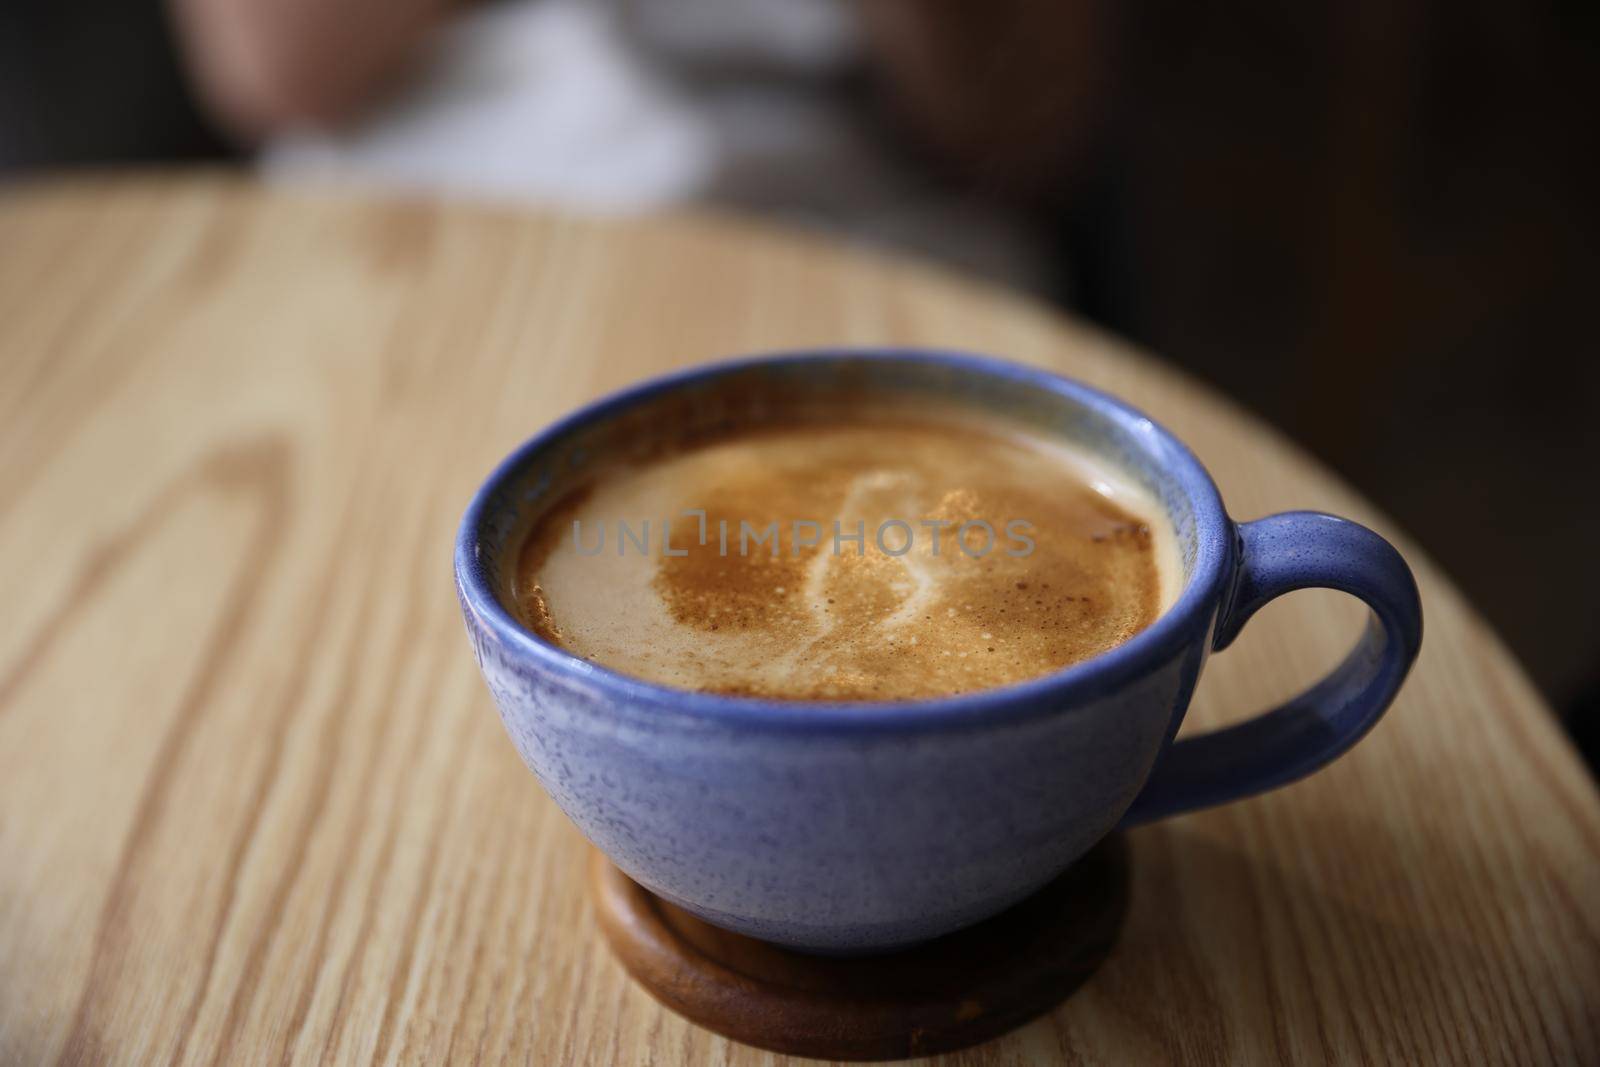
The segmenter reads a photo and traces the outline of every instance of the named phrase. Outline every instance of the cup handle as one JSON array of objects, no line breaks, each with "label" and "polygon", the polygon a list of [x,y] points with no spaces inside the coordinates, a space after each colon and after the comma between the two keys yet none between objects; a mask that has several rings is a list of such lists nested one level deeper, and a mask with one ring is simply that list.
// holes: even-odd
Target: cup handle
[{"label": "cup handle", "polygon": [[1404,559],[1385,539],[1361,525],[1323,513],[1287,512],[1236,525],[1237,564],[1231,594],[1224,596],[1212,645],[1217,652],[1226,648],[1257,609],[1278,596],[1303,588],[1332,588],[1365,600],[1373,612],[1363,637],[1342,663],[1323,680],[1290,701],[1239,725],[1172,742],[1158,760],[1151,777],[1122,820],[1123,827],[1242,798],[1292,782],[1324,766],[1353,746],[1389,708],[1420,648],[1423,618],[1416,583]]}]

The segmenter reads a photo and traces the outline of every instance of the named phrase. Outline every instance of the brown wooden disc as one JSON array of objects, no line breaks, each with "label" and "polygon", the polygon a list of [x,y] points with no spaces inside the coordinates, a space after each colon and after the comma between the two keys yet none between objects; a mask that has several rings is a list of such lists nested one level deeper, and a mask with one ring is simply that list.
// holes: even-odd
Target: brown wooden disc
[{"label": "brown wooden disc", "polygon": [[865,957],[833,958],[799,953],[712,926],[640,887],[597,852],[592,867],[598,916],[612,948],[631,975],[661,1003],[697,1023],[733,1039],[770,1050],[823,1058],[859,1060],[890,1059],[952,1051],[999,1035],[1057,1006],[1098,968],[1113,946],[1127,904],[1127,849],[1118,836],[1101,843],[1055,882],[997,917],[941,939],[905,951]]}]

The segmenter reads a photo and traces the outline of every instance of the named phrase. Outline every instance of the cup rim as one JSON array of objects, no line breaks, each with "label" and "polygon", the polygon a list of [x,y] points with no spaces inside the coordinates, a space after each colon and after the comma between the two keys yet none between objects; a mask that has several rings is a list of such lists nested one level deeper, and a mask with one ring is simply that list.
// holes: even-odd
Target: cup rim
[{"label": "cup rim", "polygon": [[[652,715],[667,710],[731,725],[777,727],[805,732],[969,725],[1070,710],[1120,687],[1191,642],[1195,624],[1209,627],[1208,614],[1217,603],[1226,572],[1231,524],[1213,480],[1193,452],[1171,432],[1128,403],[1074,379],[1044,369],[970,352],[927,348],[842,346],[777,352],[708,362],[637,382],[580,407],[540,430],[503,459],[477,489],[461,520],[454,546],[454,576],[463,608],[506,650],[567,681],[601,691],[617,709],[649,704]],[[696,692],[645,680],[594,663],[533,635],[502,604],[477,546],[488,517],[508,497],[500,490],[513,481],[533,457],[578,428],[685,385],[759,367],[839,359],[871,359],[925,364],[1007,379],[1057,394],[1118,422],[1162,458],[1188,498],[1194,516],[1195,561],[1176,599],[1150,626],[1114,648],[1052,672],[1012,684],[945,697],[871,701],[802,701]]]}]

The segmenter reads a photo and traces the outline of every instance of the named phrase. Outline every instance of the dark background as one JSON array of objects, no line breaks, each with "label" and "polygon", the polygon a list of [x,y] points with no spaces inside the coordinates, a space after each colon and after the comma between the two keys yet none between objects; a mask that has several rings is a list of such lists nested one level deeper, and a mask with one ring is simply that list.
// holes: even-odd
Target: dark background
[{"label": "dark background", "polygon": [[[1600,750],[1600,432],[1595,308],[1600,277],[1596,101],[1600,101],[1600,5],[1592,3],[1270,3],[972,4],[941,0],[884,0],[863,5],[873,44],[865,78],[847,88],[895,147],[936,182],[1015,207],[1043,234],[1060,269],[1057,300],[1177,362],[1275,423],[1386,509],[1439,560],[1515,651],[1594,766]],[[0,8],[0,174],[9,177],[80,166],[197,160],[248,162],[253,131],[196,85],[176,26],[184,4],[11,0]]]}]

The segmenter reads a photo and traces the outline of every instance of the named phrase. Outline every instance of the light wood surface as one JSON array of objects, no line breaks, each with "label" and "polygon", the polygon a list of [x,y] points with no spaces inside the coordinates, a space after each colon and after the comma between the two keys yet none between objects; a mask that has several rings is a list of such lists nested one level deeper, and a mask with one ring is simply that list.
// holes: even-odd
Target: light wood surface
[{"label": "light wood surface", "polygon": [[[832,343],[910,343],[970,348],[1052,366],[1125,396],[1179,432],[1210,465],[1236,517],[1309,506],[1347,514],[1397,539],[1418,573],[1428,619],[1423,657],[1395,707],[1369,738],[1333,768],[1274,794],[1131,833],[1131,904],[1120,943],[1104,968],[1060,1010],[950,1062],[1600,1062],[1600,798],[1516,663],[1416,546],[1280,437],[1150,357],[1003,292],[907,263],[743,223],[692,217],[604,223],[500,209],[292,197],[213,176],[44,184],[0,196],[0,950],[0,1063],[759,1063],[781,1058],[730,1043],[671,1015],[631,983],[600,940],[587,894],[586,844],[523,767],[503,733],[463,635],[449,572],[453,529],[476,482],[514,445],[563,410],[642,376],[724,354]],[[1360,628],[1361,609],[1334,594],[1300,593],[1270,607],[1207,669],[1189,727],[1221,724],[1289,694],[1333,664]]]}]

